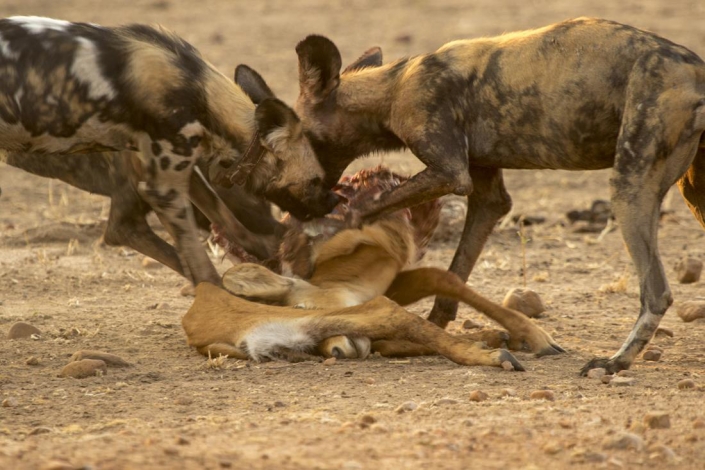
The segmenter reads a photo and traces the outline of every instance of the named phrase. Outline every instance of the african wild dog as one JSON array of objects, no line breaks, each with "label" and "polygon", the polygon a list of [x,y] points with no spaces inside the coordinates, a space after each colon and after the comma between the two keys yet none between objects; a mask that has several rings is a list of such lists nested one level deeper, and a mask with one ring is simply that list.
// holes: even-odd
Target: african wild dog
[{"label": "african wild dog", "polygon": [[[461,241],[450,268],[463,279],[467,279],[496,221],[508,212],[512,203],[502,180],[502,168],[588,170],[612,167],[612,206],[640,279],[641,307],[637,323],[619,351],[609,359],[592,359],[582,371],[602,366],[613,372],[628,368],[653,335],[672,298],[657,249],[657,229],[660,203],[667,190],[676,182],[697,219],[705,227],[705,119],[705,63],[694,53],[654,34],[606,20],[581,18],[538,29],[488,38],[450,42],[437,51],[383,65],[380,48],[371,49],[341,74],[341,57],[335,45],[323,36],[309,36],[298,44],[300,95],[295,106],[306,132],[327,173],[328,184],[334,184],[345,167],[355,158],[376,151],[408,148],[428,167],[409,181],[361,208],[357,218],[367,222],[385,213],[450,193],[467,196],[468,210]],[[458,303],[438,298],[429,319],[442,327],[455,317]]]},{"label": "african wild dog", "polygon": [[[37,175],[57,179],[89,192],[109,197],[111,204],[103,241],[109,246],[127,246],[162,263],[185,277],[178,255],[172,246],[156,235],[147,222],[146,216],[153,209],[140,195],[137,189],[142,173],[142,165],[138,153],[128,151],[89,154],[64,154],[60,155],[8,152],[6,159],[7,164]],[[197,226],[204,231],[210,231],[211,219],[221,226],[231,227],[230,236],[234,236],[241,244],[247,246],[261,259],[266,260],[275,255],[284,227],[272,217],[270,204],[249,194],[240,185],[234,185],[230,188],[214,187],[219,197],[214,199],[204,177],[206,167],[192,173],[189,191],[189,198],[204,207],[209,214],[205,215],[196,207],[192,207]]]},{"label": "african wild dog", "polygon": [[[262,303],[275,304],[266,306],[238,301],[220,291],[209,288],[196,291],[196,301],[182,321],[190,344],[204,354],[223,354],[238,358],[295,357],[302,352],[342,358],[365,358],[371,349],[386,355],[416,355],[436,353],[446,354],[457,344],[456,354],[447,357],[462,364],[499,366],[509,360],[518,371],[524,369],[508,351],[500,349],[487,350],[475,342],[488,338],[486,334],[460,338],[447,334],[435,325],[393,304],[378,299],[383,295],[403,306],[432,295],[439,295],[466,302],[508,329],[513,344],[520,348],[526,345],[538,355],[555,354],[563,351],[548,334],[521,313],[494,304],[469,288],[454,273],[431,267],[407,269],[416,259],[418,227],[412,225],[410,211],[402,210],[386,215],[360,229],[343,229],[329,218],[300,227],[294,225],[291,233],[305,238],[303,256],[309,258],[298,265],[311,263],[313,272],[305,279],[281,276],[260,265],[247,263],[236,265],[223,275],[223,287],[235,295]],[[503,342],[504,332],[490,331],[489,338]],[[369,191],[369,198],[379,193],[376,188]],[[292,311],[280,306],[299,307]],[[331,229],[337,232],[331,236],[326,233]],[[370,187],[362,184],[362,193]],[[308,267],[300,267],[305,274]]]},{"label": "african wild dog", "polygon": [[[161,29],[140,25],[111,28],[36,17],[15,17],[0,20],[0,149],[30,153],[61,154],[110,150],[136,150],[143,156],[145,180],[137,186],[140,194],[158,214],[173,236],[182,268],[192,282],[220,282],[219,277],[199,242],[188,197],[194,163],[200,160],[227,165],[240,160],[250,160],[247,173],[236,175],[253,192],[261,195],[301,218],[324,215],[337,203],[337,198],[321,184],[324,174],[302,131],[300,121],[292,110],[269,94],[257,108],[242,90],[201,57],[197,50],[178,37]],[[254,149],[254,160],[245,149]]]}]

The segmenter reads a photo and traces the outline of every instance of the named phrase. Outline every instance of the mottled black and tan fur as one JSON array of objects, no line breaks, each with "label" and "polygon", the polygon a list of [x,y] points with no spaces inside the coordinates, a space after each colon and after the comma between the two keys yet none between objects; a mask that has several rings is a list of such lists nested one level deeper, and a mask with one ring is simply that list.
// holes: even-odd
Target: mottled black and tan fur
[{"label": "mottled black and tan fur", "polygon": [[173,236],[184,273],[195,283],[202,281],[221,282],[199,241],[188,196],[192,172],[197,161],[227,164],[239,159],[258,130],[267,152],[248,178],[246,187],[302,218],[326,214],[338,201],[322,184],[323,173],[293,111],[276,98],[268,97],[257,107],[241,89],[202,58],[193,47],[173,34],[141,24],[114,28],[35,17],[15,17],[0,20],[0,150],[54,155],[58,158],[67,153],[134,150],[142,156],[145,181],[137,186],[140,194],[158,214]]},{"label": "mottled black and tan fur", "polygon": [[[310,36],[298,44],[300,95],[295,108],[326,171],[328,184],[333,184],[350,161],[366,153],[407,147],[428,167],[410,180],[361,209],[361,221],[450,193],[468,196],[468,211],[462,238],[450,269],[466,280],[493,226],[512,206],[502,178],[502,168],[585,170],[611,168],[612,206],[640,279],[641,309],[635,326],[620,350],[612,358],[592,360],[585,369],[602,366],[613,372],[628,368],[653,335],[672,298],[656,246],[660,200],[676,181],[697,219],[705,226],[705,65],[695,53],[654,34],[606,20],[581,18],[534,30],[448,43],[435,52],[382,65],[380,49],[372,49],[341,73],[341,57],[334,43],[321,36]],[[455,317],[457,303],[438,299],[429,318],[442,327]]]}]

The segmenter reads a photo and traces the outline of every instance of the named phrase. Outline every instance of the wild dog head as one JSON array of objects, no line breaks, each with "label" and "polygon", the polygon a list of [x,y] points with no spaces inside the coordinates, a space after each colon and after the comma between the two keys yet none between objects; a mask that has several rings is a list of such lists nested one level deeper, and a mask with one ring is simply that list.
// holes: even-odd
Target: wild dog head
[{"label": "wild dog head", "polygon": [[327,214],[336,206],[340,199],[324,185],[325,174],[303,130],[302,123],[293,110],[275,97],[273,93],[259,74],[247,66],[239,65],[235,73],[235,80],[248,95],[257,106],[255,113],[256,126],[260,137],[260,143],[266,151],[260,162],[255,166],[248,180],[248,187],[254,192],[262,195],[298,219],[307,220]]}]

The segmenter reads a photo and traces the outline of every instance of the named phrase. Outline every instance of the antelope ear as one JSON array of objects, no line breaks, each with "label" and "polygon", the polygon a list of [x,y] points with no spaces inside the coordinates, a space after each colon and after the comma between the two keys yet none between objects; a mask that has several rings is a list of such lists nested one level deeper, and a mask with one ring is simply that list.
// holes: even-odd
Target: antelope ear
[{"label": "antelope ear", "polygon": [[267,98],[258,105],[255,112],[255,117],[257,128],[260,133],[263,145],[268,148],[274,148],[284,140],[294,138],[302,133],[300,120],[292,109],[281,101],[275,98]]},{"label": "antelope ear", "polygon": [[370,67],[378,67],[382,65],[383,59],[382,51],[380,47],[375,46],[366,51],[356,60],[345,68],[342,73],[345,74],[345,73]]},{"label": "antelope ear", "polygon": [[264,80],[255,70],[244,64],[241,64],[236,67],[234,75],[234,81],[250,98],[256,105],[261,103],[265,99],[270,98],[274,98],[275,96]]},{"label": "antelope ear", "polygon": [[299,60],[299,81],[301,93],[306,95],[317,101],[322,101],[333,91],[338,87],[340,79],[340,72],[342,65],[340,52],[333,42],[323,36],[315,35],[310,35],[303,40],[295,47]]}]

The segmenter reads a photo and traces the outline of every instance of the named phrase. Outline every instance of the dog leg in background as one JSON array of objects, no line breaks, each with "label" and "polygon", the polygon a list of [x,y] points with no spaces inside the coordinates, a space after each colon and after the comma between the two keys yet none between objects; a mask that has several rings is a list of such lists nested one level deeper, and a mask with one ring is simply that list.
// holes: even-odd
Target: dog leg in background
[{"label": "dog leg in background", "polygon": [[[473,180],[473,192],[467,196],[467,212],[463,232],[449,270],[454,273],[464,282],[468,279],[483,249],[486,242],[498,220],[509,212],[512,204],[511,199],[505,187],[501,169],[471,167],[470,174]],[[455,320],[458,306],[457,301],[446,297],[437,297],[428,319],[444,329],[449,322]]]}]

